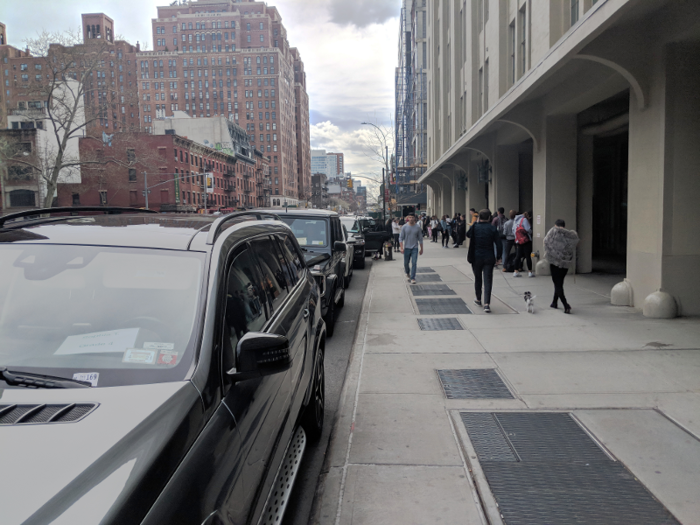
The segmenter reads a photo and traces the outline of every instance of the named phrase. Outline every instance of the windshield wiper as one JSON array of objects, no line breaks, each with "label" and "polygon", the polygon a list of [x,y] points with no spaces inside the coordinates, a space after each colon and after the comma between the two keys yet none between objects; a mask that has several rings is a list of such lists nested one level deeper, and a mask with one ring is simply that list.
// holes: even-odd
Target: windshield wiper
[{"label": "windshield wiper", "polygon": [[14,372],[5,367],[0,369],[0,376],[8,385],[15,386],[19,386],[31,388],[64,388],[87,387],[92,387],[91,383],[64,377],[38,374],[23,372]]}]

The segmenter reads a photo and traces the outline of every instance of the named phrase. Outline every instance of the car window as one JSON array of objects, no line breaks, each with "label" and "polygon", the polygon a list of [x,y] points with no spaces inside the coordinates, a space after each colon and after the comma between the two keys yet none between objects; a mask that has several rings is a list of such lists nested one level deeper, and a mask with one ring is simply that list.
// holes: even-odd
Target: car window
[{"label": "car window", "polygon": [[[226,286],[226,298],[225,321],[224,326],[227,351],[226,356],[232,356],[239,340],[245,333],[261,331],[267,320],[265,313],[263,300],[264,294],[260,283],[262,282],[252,251],[247,248],[236,256],[229,269]],[[226,363],[231,367],[234,363]]]},{"label": "car window", "polygon": [[358,221],[354,219],[341,219],[342,224],[345,226],[350,233],[356,233],[360,231],[360,226]]},{"label": "car window", "polygon": [[281,219],[290,226],[299,244],[306,247],[324,247],[328,246],[328,224],[327,220],[321,219],[300,218],[285,216]]},{"label": "car window", "polygon": [[193,343],[204,263],[204,254],[162,250],[63,245],[16,245],[0,246],[0,366],[70,378],[77,374],[92,374],[93,386],[108,386],[182,380],[194,355]]},{"label": "car window", "polygon": [[271,237],[267,237],[260,239],[256,239],[250,243],[257,255],[258,262],[262,273],[262,280],[263,288],[272,311],[278,310],[287,296],[288,292],[286,277],[277,254],[277,250]]},{"label": "car window", "polygon": [[290,235],[280,235],[279,238],[280,242],[279,245],[287,262],[292,280],[295,284],[303,273],[304,266],[303,259],[295,245],[293,240]]},{"label": "car window", "polygon": [[347,228],[346,229],[345,225],[342,225],[342,227],[344,235],[344,240],[348,240],[349,238],[349,236]]}]

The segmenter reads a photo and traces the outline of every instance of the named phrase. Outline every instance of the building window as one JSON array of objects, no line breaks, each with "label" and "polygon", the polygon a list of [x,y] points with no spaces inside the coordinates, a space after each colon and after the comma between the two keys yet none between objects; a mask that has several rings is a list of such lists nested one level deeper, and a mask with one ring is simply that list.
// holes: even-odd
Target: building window
[{"label": "building window", "polygon": [[99,190],[100,204],[100,205],[105,206],[107,205],[107,190]]},{"label": "building window", "polygon": [[520,75],[522,76],[527,70],[527,56],[526,52],[527,36],[527,17],[526,6],[524,6],[519,12],[519,28],[520,32],[519,37],[520,69]]},{"label": "building window", "polygon": [[576,24],[579,18],[579,0],[570,0],[570,25],[572,26]]},{"label": "building window", "polygon": [[508,67],[509,75],[509,85],[514,85],[516,78],[516,59],[515,54],[516,44],[515,25],[515,21],[510,23],[508,31],[509,61]]},{"label": "building window", "polygon": [[137,182],[136,171],[136,169],[130,168],[128,171],[128,178],[129,182]]}]

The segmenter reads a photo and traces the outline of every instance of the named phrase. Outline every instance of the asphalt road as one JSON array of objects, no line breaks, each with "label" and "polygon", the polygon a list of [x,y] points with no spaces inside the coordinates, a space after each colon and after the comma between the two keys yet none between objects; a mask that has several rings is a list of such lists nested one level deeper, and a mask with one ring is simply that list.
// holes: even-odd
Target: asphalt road
[{"label": "asphalt road", "polygon": [[[371,258],[366,258],[366,268],[361,270],[355,268],[352,280],[346,292],[345,303],[339,314],[333,338],[327,338],[325,360],[326,388],[326,398],[324,428],[323,434],[318,443],[307,446],[282,525],[308,525],[314,497],[336,415],[340,396],[352,347],[354,341],[372,263]],[[377,263],[383,264],[384,260]]]}]

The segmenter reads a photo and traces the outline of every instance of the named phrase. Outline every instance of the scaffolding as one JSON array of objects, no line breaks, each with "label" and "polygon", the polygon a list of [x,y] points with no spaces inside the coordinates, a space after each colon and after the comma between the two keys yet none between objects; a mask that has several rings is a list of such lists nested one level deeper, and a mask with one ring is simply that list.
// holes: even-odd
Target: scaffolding
[{"label": "scaffolding", "polygon": [[426,0],[404,0],[400,17],[400,24],[398,66],[395,71],[395,145],[394,160],[397,194],[401,192],[425,193],[425,187],[415,183],[426,170],[427,139],[427,92],[425,67],[426,61]]}]

